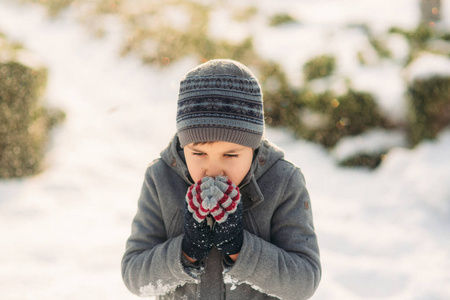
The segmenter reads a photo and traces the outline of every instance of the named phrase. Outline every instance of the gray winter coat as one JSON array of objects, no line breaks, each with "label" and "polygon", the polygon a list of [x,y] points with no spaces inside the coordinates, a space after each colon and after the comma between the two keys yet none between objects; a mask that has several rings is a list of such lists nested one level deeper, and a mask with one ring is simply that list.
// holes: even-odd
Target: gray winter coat
[{"label": "gray winter coat", "polygon": [[213,248],[205,262],[198,268],[183,263],[181,245],[183,234],[183,208],[187,189],[192,183],[176,135],[167,148],[161,152],[161,158],[154,161],[148,167],[138,204],[138,210],[132,224],[132,233],[127,242],[126,249],[122,262],[122,274],[125,284],[131,292],[141,296],[154,296],[158,299],[275,299],[308,299],[314,294],[321,277],[321,268],[317,238],[314,230],[310,199],[306,190],[304,178],[299,168],[284,159],[283,152],[267,141],[263,141],[257,151],[249,173],[240,185],[244,210],[243,218],[244,230],[244,241],[238,260],[231,266],[225,263],[219,251]]}]

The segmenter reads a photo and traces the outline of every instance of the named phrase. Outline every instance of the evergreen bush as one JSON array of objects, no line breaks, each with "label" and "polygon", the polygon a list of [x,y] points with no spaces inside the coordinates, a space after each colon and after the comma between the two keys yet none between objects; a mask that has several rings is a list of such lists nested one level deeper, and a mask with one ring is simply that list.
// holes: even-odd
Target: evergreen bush
[{"label": "evergreen bush", "polygon": [[364,132],[369,129],[377,127],[384,128],[389,127],[389,122],[382,114],[377,104],[372,95],[368,93],[349,90],[347,94],[336,97],[333,93],[327,92],[320,94],[316,94],[308,90],[295,90],[284,84],[274,92],[264,91],[265,113],[268,125],[285,127],[291,130],[298,137],[319,143],[328,148],[333,147],[342,137],[356,135]]},{"label": "evergreen bush", "polygon": [[305,63],[303,70],[306,80],[312,80],[318,78],[330,76],[336,68],[336,60],[334,56],[326,55],[322,55],[313,58]]},{"label": "evergreen bush", "polygon": [[[125,25],[129,33],[122,49],[122,55],[126,55],[131,53],[136,54],[147,64],[153,64],[166,65],[179,59],[188,56],[197,56],[200,60],[205,61],[215,58],[230,58],[244,62],[249,62],[253,60],[256,55],[254,51],[252,38],[248,38],[236,43],[211,37],[209,33],[209,23],[211,7],[194,1],[173,1],[168,3],[162,2],[145,10],[131,14],[125,13]],[[170,8],[170,6],[182,9],[186,13],[188,21],[186,25],[182,28],[178,28],[173,26],[164,14],[160,13],[164,8]]]},{"label": "evergreen bush", "polygon": [[269,21],[269,25],[272,26],[277,26],[290,23],[297,23],[297,20],[289,14],[285,13],[280,13],[272,16]]},{"label": "evergreen bush", "polygon": [[266,124],[270,126],[279,126],[292,127],[298,122],[294,112],[298,110],[297,96],[297,92],[290,87],[286,75],[279,64],[265,61],[258,61],[257,66],[264,99],[264,105]]},{"label": "evergreen bush", "polygon": [[[450,33],[448,30],[437,29],[432,27],[428,24],[420,23],[413,31],[408,31],[395,27],[389,30],[390,33],[397,33],[405,36],[409,43],[410,47],[409,60],[408,58],[407,64],[414,60],[418,55],[420,53],[424,51],[435,52],[442,52],[434,50],[429,47],[430,42],[435,41],[449,41]],[[444,50],[444,53],[440,54],[448,54],[448,50]]]},{"label": "evergreen bush", "polygon": [[383,159],[386,154],[386,152],[381,152],[383,153],[374,153],[370,154],[368,153],[364,153],[347,158],[341,161],[339,161],[339,165],[345,167],[362,167],[366,168],[373,169],[377,168],[381,163]]},{"label": "evergreen bush", "polygon": [[428,78],[417,78],[408,86],[409,114],[409,139],[414,146],[424,139],[434,139],[441,130],[450,125],[450,77],[436,76]]},{"label": "evergreen bush", "polygon": [[[385,42],[383,38],[374,34],[370,27],[366,24],[355,24],[357,25],[352,25],[349,27],[353,28],[357,28],[361,30],[367,37],[368,41],[375,52],[377,53],[378,57],[383,58],[391,59],[392,58],[392,54],[385,44]],[[366,60],[364,57],[364,53],[360,51],[360,52],[357,53],[357,58],[362,65],[366,64]]]},{"label": "evergreen bush", "polygon": [[[321,144],[328,148],[333,147],[339,139],[345,136],[351,136],[359,134],[369,129],[377,127],[386,127],[388,123],[381,113],[379,108],[372,95],[368,93],[350,90],[344,95],[334,97],[332,93],[328,92],[319,95],[315,95],[310,92],[305,93],[303,97],[305,105],[303,109],[304,113],[299,120],[299,125],[295,131],[299,136]],[[310,123],[317,123],[312,126],[306,122],[311,119],[316,120]]]},{"label": "evergreen bush", "polygon": [[16,61],[0,62],[0,178],[12,178],[33,175],[42,170],[42,161],[48,140],[49,130],[63,119],[64,115],[61,111],[48,109],[42,106],[40,99],[45,89],[47,81],[47,70],[43,68],[32,68]]}]

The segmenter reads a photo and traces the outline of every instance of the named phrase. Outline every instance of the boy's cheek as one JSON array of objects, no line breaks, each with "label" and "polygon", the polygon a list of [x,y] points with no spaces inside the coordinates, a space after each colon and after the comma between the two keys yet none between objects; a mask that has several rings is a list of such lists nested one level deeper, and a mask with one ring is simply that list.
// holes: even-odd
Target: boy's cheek
[{"label": "boy's cheek", "polygon": [[243,180],[245,176],[237,178],[228,178],[231,180],[235,186],[239,186],[242,181]]},{"label": "boy's cheek", "polygon": [[195,183],[202,179],[206,175],[199,169],[189,169],[188,167],[189,174],[192,179],[194,182]]},{"label": "boy's cheek", "polygon": [[200,179],[204,177],[204,176],[201,175],[201,169],[197,167],[191,162],[187,162],[187,168],[190,176],[194,182],[194,183],[199,181]]}]

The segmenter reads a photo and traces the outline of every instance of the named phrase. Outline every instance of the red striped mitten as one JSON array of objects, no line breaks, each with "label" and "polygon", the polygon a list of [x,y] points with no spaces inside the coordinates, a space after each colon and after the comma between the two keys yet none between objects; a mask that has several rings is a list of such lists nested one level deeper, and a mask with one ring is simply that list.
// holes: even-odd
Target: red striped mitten
[{"label": "red striped mitten", "polygon": [[215,181],[211,178],[203,178],[202,180],[193,185],[189,188],[185,198],[184,219],[184,236],[182,242],[182,248],[183,252],[193,259],[200,260],[204,259],[208,254],[213,246],[211,229],[207,222],[206,217],[209,213],[209,209],[205,209],[203,206],[202,190],[208,191]]},{"label": "red striped mitten", "polygon": [[234,185],[227,177],[223,176],[217,176],[211,189],[212,198],[215,199],[215,202],[211,201],[211,205],[215,205],[209,207],[211,214],[218,223],[222,223],[227,220],[228,216],[236,211],[237,206],[240,201],[240,195],[239,188]]},{"label": "red striped mitten", "polygon": [[204,177],[199,181],[195,184],[190,187],[186,196],[186,202],[188,205],[189,212],[193,213],[193,218],[198,222],[202,222],[205,218],[210,212],[210,207],[216,203],[215,199],[211,199],[211,192],[210,188],[214,185],[214,178],[210,177]]}]

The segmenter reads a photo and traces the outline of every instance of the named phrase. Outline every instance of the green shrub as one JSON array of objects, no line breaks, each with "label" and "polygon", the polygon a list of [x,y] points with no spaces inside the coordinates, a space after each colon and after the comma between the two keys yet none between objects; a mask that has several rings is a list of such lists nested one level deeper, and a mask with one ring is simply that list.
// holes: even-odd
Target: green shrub
[{"label": "green shrub", "polygon": [[369,41],[373,48],[377,53],[379,57],[384,58],[388,58],[388,59],[392,58],[392,54],[391,52],[386,46],[382,40],[373,36],[369,36]]},{"label": "green shrub", "polygon": [[318,78],[330,76],[334,71],[336,67],[336,60],[334,56],[326,55],[322,55],[313,58],[305,63],[303,70],[306,80],[312,80]]},{"label": "green shrub", "polygon": [[444,33],[441,37],[441,39],[445,41],[450,42],[450,32],[448,32]]},{"label": "green shrub", "polygon": [[434,139],[439,132],[450,124],[450,77],[433,76],[429,78],[417,79],[412,82],[408,88],[409,112],[409,137],[412,145],[415,145],[424,139]]},{"label": "green shrub", "polygon": [[[387,48],[383,39],[378,36],[375,35],[371,29],[367,24],[355,24],[350,26],[350,28],[356,28],[362,31],[367,37],[368,41],[377,54],[380,58],[392,58],[392,54],[390,50]],[[361,64],[366,64],[366,61],[364,57],[364,53],[360,51],[360,52],[357,53],[357,58]]]},{"label": "green shrub", "polygon": [[345,167],[366,167],[364,168],[374,169],[378,167],[381,163],[383,159],[386,154],[384,151],[383,153],[371,154],[366,153],[357,155],[347,158],[344,160],[339,162],[339,165]]},{"label": "green shrub", "polygon": [[321,144],[328,148],[333,147],[342,137],[356,135],[375,127],[385,127],[387,122],[381,114],[375,101],[371,95],[367,93],[349,90],[347,94],[335,98],[332,93],[328,92],[322,94],[316,95],[310,92],[304,93],[301,97],[304,104],[298,116],[298,123],[294,131],[298,136]]},{"label": "green shrub", "polygon": [[429,48],[429,42],[438,40],[445,41],[449,41],[450,33],[448,30],[441,30],[431,26],[428,24],[421,23],[412,31],[408,31],[395,27],[390,29],[389,32],[394,33],[398,33],[404,35],[408,41],[410,46],[410,50],[409,57],[407,64],[416,58],[418,54],[424,51],[436,52],[440,53],[444,55],[448,55],[448,50],[440,51],[436,51]]},{"label": "green shrub", "polygon": [[[129,33],[122,49],[122,55],[126,55],[130,53],[136,54],[141,58],[144,63],[153,64],[166,65],[179,59],[188,56],[197,56],[200,60],[204,61],[215,58],[229,58],[248,63],[254,60],[257,56],[253,48],[253,40],[249,38],[237,43],[216,39],[209,36],[209,22],[211,7],[193,1],[172,1],[170,5],[183,9],[187,14],[189,21],[187,25],[183,28],[176,28],[172,26],[165,15],[160,13],[162,9],[167,8],[168,4],[162,2],[150,10],[127,16],[125,19],[125,25]],[[147,25],[150,17],[153,26]]]},{"label": "green shrub", "polygon": [[[273,71],[274,75],[280,82],[280,86],[274,91],[264,91],[264,95],[266,124],[274,126],[282,126],[288,128],[298,137],[319,143],[328,148],[333,147],[342,137],[356,135],[374,127],[388,127],[389,123],[383,116],[376,102],[371,94],[349,90],[347,94],[337,97],[332,92],[327,92],[320,94],[316,94],[308,90],[296,90],[287,85],[284,73],[280,70],[274,67]],[[263,82],[263,86],[268,84]]]},{"label": "green shrub", "polygon": [[269,25],[272,26],[277,26],[290,23],[296,23],[298,22],[295,18],[290,15],[286,13],[280,13],[272,16],[269,21]]},{"label": "green shrub", "polygon": [[12,61],[0,63],[0,174],[0,178],[10,178],[28,176],[38,173],[42,168],[42,162],[48,139],[49,130],[56,124],[62,120],[64,116],[62,112],[58,111],[53,111],[43,107],[39,100],[44,91],[47,80],[47,70],[43,68],[39,69],[32,69],[20,63]]},{"label": "green shrub", "polygon": [[264,105],[266,124],[270,126],[281,126],[290,127],[296,123],[297,119],[293,113],[293,112],[297,110],[297,104],[295,100],[297,98],[296,91],[289,86],[286,74],[284,72],[279,64],[269,62],[259,61],[258,64],[259,78],[262,88],[264,100]]}]

